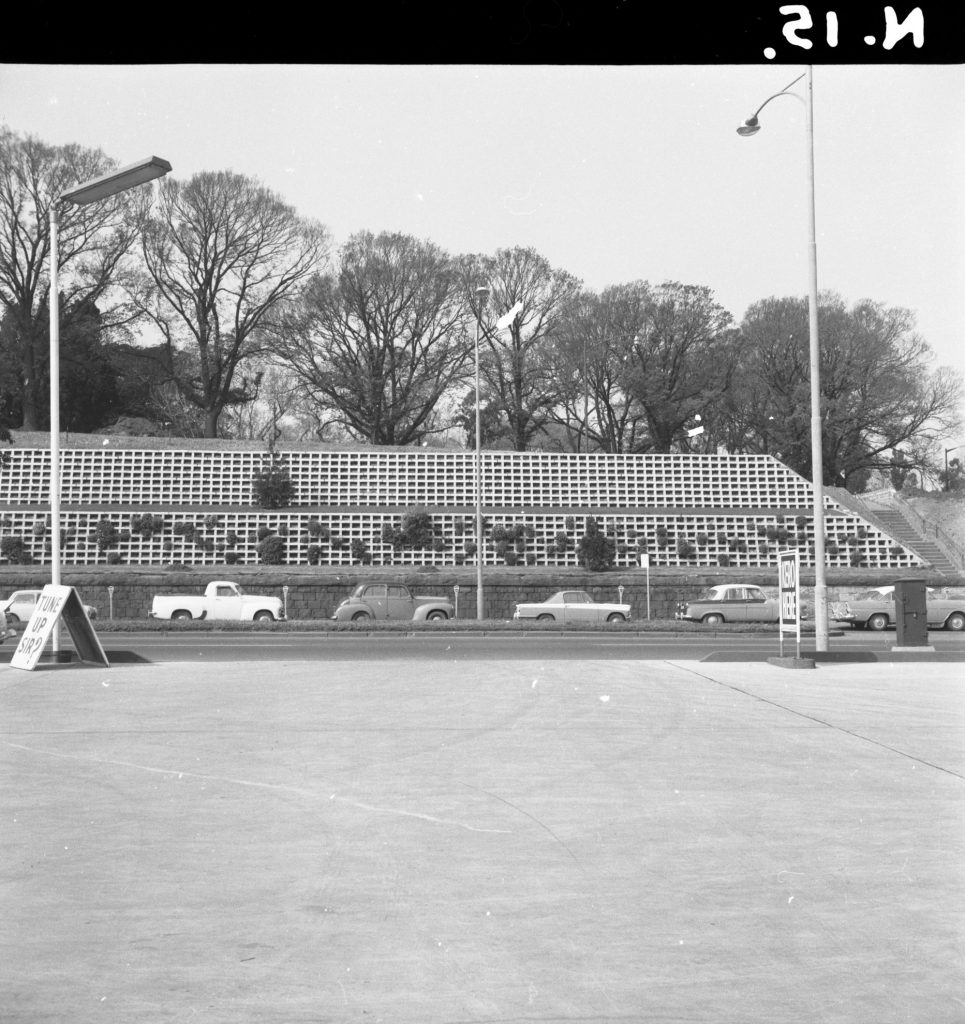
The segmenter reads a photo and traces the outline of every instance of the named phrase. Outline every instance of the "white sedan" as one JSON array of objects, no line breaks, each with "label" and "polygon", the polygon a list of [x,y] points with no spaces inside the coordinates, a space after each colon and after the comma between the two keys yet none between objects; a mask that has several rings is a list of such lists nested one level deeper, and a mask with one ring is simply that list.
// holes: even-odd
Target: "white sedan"
[{"label": "white sedan", "polygon": [[[0,609],[5,615],[8,623],[28,622],[32,615],[42,590],[21,590],[15,592],[4,602],[0,603]],[[84,608],[89,619],[97,618],[97,611],[95,607],[84,604]]]},{"label": "white sedan", "polygon": [[517,603],[513,619],[534,619],[538,621],[553,621],[565,623],[595,623],[628,621],[631,616],[631,608],[630,604],[610,603],[595,603],[587,592],[580,590],[568,590],[558,592],[543,602],[535,603]]}]

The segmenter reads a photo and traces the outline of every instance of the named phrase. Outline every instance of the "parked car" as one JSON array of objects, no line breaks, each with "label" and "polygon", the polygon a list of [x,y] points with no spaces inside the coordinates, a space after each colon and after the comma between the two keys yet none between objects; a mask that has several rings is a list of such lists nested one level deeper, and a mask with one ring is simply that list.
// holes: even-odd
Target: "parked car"
[{"label": "parked car", "polygon": [[631,619],[631,608],[630,604],[614,603],[596,603],[587,592],[580,590],[564,590],[556,593],[542,602],[516,603],[513,619],[534,619],[538,621],[556,621],[566,623],[585,623],[622,622]]},{"label": "parked car", "polygon": [[[6,622],[10,624],[29,621],[42,591],[40,589],[15,591],[0,607],[6,618]],[[89,619],[97,619],[97,610],[93,605],[83,604],[84,609]]]},{"label": "parked car", "polygon": [[719,584],[706,589],[694,599],[678,603],[675,619],[715,625],[726,622],[779,622],[779,604],[777,598],[768,597],[759,586],[743,584]]},{"label": "parked car", "polygon": [[363,583],[357,586],[348,597],[337,606],[332,616],[335,621],[346,621],[385,620],[389,619],[421,621],[447,620],[454,615],[454,606],[446,597],[414,595],[407,586],[399,584]]},{"label": "parked car", "polygon": [[[829,609],[829,617],[836,622],[848,623],[854,628],[880,631],[894,625],[897,620],[894,587],[862,591],[843,601],[832,602]],[[928,627],[960,631],[965,629],[965,591],[957,590],[926,588],[926,619]]]},{"label": "parked car", "polygon": [[244,621],[269,621],[286,618],[282,601],[276,597],[246,594],[238,584],[227,581],[212,581],[207,585],[204,595],[159,595],[154,597],[150,617],[178,620],[200,619]]}]

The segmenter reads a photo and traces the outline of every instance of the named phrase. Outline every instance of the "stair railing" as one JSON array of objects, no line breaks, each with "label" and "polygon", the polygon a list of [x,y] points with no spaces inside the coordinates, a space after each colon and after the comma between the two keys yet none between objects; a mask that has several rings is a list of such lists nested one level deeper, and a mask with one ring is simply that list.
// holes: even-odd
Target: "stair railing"
[{"label": "stair railing", "polygon": [[923,516],[909,503],[896,492],[875,492],[875,498],[891,505],[911,523],[915,525],[922,537],[934,539],[936,544],[949,560],[959,569],[965,568],[965,551],[936,523]]}]

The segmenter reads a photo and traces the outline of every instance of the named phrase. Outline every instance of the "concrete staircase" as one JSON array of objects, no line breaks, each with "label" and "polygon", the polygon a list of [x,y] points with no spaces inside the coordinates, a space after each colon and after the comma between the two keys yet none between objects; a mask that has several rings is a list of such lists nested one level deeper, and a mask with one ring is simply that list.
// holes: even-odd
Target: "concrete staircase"
[{"label": "concrete staircase", "polygon": [[960,570],[961,566],[956,565],[935,538],[927,536],[922,528],[921,521],[906,515],[900,507],[889,503],[870,501],[866,503],[869,511],[884,530],[901,544],[914,551],[927,563],[937,571],[953,573]]}]

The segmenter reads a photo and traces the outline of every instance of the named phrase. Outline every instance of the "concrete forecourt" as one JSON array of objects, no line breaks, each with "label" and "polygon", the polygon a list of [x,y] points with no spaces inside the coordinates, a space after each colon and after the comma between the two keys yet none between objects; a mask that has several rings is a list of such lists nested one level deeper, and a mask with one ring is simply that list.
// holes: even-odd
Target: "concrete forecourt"
[{"label": "concrete forecourt", "polygon": [[29,673],[0,666],[3,912],[0,919],[0,1016],[5,1024],[251,1024],[520,1022],[770,1024],[952,1024],[965,1020],[965,803],[965,683],[961,665],[923,660],[911,663],[826,663],[798,673],[765,663],[670,661],[307,662],[48,666]]}]

